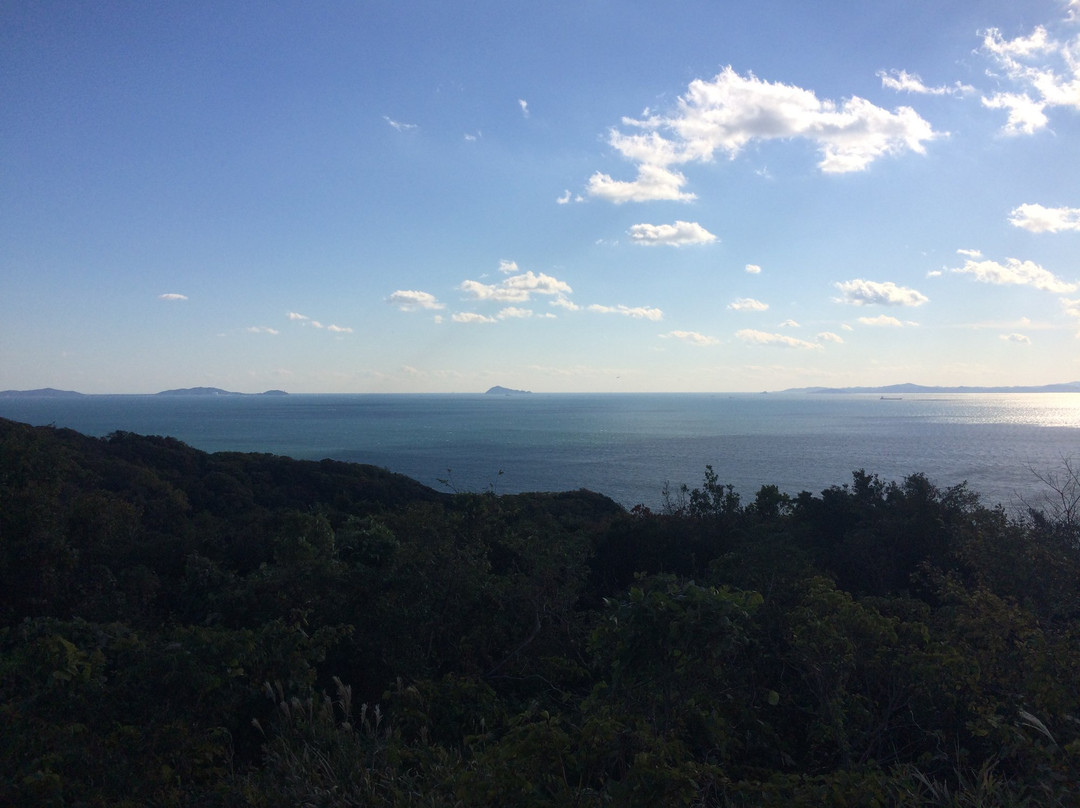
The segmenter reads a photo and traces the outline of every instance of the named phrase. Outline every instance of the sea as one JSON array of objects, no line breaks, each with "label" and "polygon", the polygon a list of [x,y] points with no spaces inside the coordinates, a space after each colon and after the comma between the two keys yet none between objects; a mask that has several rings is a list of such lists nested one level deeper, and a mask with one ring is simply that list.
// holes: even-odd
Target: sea
[{"label": "sea", "polygon": [[376,465],[411,477],[438,490],[505,493],[587,489],[605,494],[625,506],[662,507],[664,491],[701,485],[706,464],[746,499],[767,484],[793,495],[850,483],[853,471],[864,470],[890,482],[920,472],[942,489],[966,482],[988,504],[1019,510],[1050,492],[1039,477],[1062,474],[1067,462],[1080,466],[1080,393],[907,395],[900,397],[845,393],[691,394],[532,394],[307,394],[238,396],[91,395],[67,398],[0,398],[0,417],[31,424],[63,426],[96,437],[119,431],[172,436],[199,450],[269,453],[301,459],[331,459]]}]

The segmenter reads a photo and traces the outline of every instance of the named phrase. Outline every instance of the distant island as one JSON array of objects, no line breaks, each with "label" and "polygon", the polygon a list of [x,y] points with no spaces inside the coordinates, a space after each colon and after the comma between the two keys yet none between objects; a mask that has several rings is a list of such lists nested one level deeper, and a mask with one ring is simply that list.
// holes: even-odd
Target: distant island
[{"label": "distant island", "polygon": [[493,395],[522,395],[531,394],[532,391],[512,389],[497,385],[492,387],[486,391],[486,394]]},{"label": "distant island", "polygon": [[929,386],[907,383],[884,386],[831,388],[827,387],[786,388],[783,393],[835,394],[858,393],[883,394],[935,394],[958,393],[1045,393],[1080,392],[1080,381],[1036,386]]},{"label": "distant island", "polygon": [[[161,391],[152,395],[161,396],[246,396],[251,395],[274,396],[282,396],[289,395],[285,390],[270,390],[257,394],[240,393],[212,387],[196,387]],[[0,398],[67,398],[84,397],[89,394],[52,388],[41,388],[32,390],[8,390],[0,391]]]},{"label": "distant island", "polygon": [[260,394],[249,394],[230,391],[214,387],[195,387],[191,388],[185,388],[162,391],[156,394],[159,396],[233,396],[256,395],[287,395],[286,391],[276,390],[272,390],[266,391]]},{"label": "distant island", "polygon": [[61,390],[53,388],[42,388],[31,390],[10,390],[0,391],[0,397],[15,398],[47,397],[56,398],[80,397],[85,394],[73,391]]}]

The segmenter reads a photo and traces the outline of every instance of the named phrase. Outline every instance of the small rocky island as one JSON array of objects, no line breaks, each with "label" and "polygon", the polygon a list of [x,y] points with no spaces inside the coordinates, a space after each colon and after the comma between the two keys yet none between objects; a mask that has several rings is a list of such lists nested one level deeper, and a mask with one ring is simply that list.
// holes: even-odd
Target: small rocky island
[{"label": "small rocky island", "polygon": [[487,390],[485,394],[492,395],[524,395],[531,394],[531,391],[525,390],[518,390],[496,385]]}]

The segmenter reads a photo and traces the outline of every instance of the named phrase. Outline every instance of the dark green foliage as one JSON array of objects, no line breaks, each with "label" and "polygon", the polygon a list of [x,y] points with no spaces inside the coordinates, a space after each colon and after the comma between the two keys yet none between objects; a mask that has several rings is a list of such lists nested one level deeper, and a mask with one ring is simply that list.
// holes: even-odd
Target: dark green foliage
[{"label": "dark green foliage", "polygon": [[702,487],[669,493],[663,511],[625,510],[599,494],[442,494],[368,465],[297,461],[268,455],[204,454],[171,439],[116,433],[103,440],[0,420],[0,805],[857,806],[1047,806],[1080,804],[1080,552],[1076,529],[1075,474],[1050,475],[1051,504],[1016,517],[985,507],[963,485],[941,490],[919,473],[895,483],[858,470],[850,483],[792,498],[766,484],[746,503],[707,466]]}]

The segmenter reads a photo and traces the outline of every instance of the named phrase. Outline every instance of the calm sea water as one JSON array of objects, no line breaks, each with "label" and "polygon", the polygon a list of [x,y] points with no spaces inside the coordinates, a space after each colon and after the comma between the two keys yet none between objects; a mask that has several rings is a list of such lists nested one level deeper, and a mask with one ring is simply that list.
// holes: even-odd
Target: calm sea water
[{"label": "calm sea water", "polygon": [[303,459],[330,458],[378,465],[438,488],[448,476],[458,490],[510,492],[591,489],[625,504],[659,505],[664,484],[699,486],[706,463],[746,497],[767,483],[793,494],[850,482],[852,470],[865,469],[891,481],[921,471],[942,488],[966,481],[990,504],[1014,505],[1044,492],[1031,470],[1060,469],[1063,458],[1080,458],[1080,394],[1032,394],[908,396],[893,401],[870,395],[772,394],[541,394],[511,396],[457,395],[310,395],[226,397],[92,396],[74,399],[0,398],[0,417],[39,425],[53,424],[100,437],[116,430],[173,436],[203,451],[267,452]]}]

